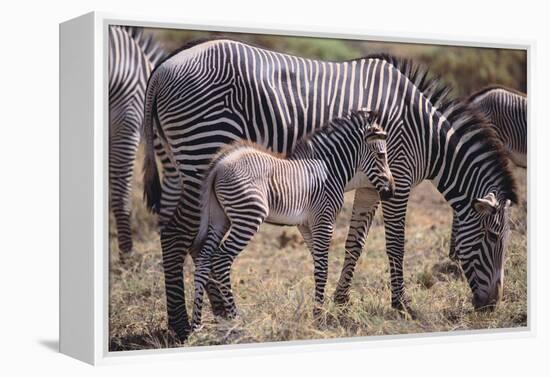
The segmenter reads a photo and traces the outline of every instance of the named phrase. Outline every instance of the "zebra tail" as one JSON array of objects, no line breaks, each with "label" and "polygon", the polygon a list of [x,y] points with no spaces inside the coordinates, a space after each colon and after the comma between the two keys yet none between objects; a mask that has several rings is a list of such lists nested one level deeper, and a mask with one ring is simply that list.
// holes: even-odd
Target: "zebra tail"
[{"label": "zebra tail", "polygon": [[144,110],[143,131],[145,146],[145,152],[143,172],[144,196],[144,200],[148,209],[153,213],[159,213],[160,209],[161,187],[154,145],[154,124],[157,117],[156,104],[156,95],[153,80],[149,80],[146,92]]},{"label": "zebra tail", "polygon": [[218,201],[214,188],[214,184],[217,174],[215,164],[208,174],[203,187],[200,204],[201,204],[201,208],[200,223],[198,231],[194,241],[191,247],[191,252],[199,252],[208,236],[208,232],[211,221],[215,221],[215,219],[211,218],[211,215],[216,213],[221,214],[225,214]]}]

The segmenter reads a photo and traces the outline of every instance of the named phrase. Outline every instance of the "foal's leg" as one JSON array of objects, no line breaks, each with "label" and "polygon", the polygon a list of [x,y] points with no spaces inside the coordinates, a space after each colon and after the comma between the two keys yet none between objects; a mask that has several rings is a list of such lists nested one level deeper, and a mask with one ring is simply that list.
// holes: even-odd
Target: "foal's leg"
[{"label": "foal's leg", "polygon": [[337,287],[334,294],[334,301],[338,304],[346,304],[349,300],[349,293],[356,265],[361,254],[374,216],[379,205],[379,196],[375,189],[364,188],[356,190],[349,230],[345,245],[345,258]]},{"label": "foal's leg", "polygon": [[328,252],[333,233],[334,225],[332,221],[322,221],[310,227],[300,226],[299,229],[303,236],[313,257],[314,267],[315,293],[315,304],[313,314],[315,318],[320,318],[321,314],[328,274]]},{"label": "foal's leg", "polygon": [[268,214],[262,211],[258,213],[253,217],[234,216],[235,214],[231,210],[227,210],[227,215],[231,222],[231,226],[227,234],[218,251],[214,253],[211,259],[213,275],[214,279],[217,283],[224,301],[226,315],[230,318],[236,317],[237,312],[231,287],[230,274],[232,264],[237,255],[246,247],[252,238],[258,231],[260,226]]},{"label": "foal's leg", "polygon": [[192,329],[195,329],[199,327],[201,323],[202,309],[204,289],[211,280],[210,278],[211,272],[211,260],[212,256],[217,250],[223,237],[223,232],[216,230],[210,225],[207,239],[201,251],[200,251],[195,259],[195,279],[194,283],[195,287],[195,295],[192,322]]},{"label": "foal's leg", "polygon": [[[157,155],[161,160],[163,165],[162,190],[161,201],[161,206],[159,210],[159,226],[161,230],[170,220],[173,217],[179,202],[183,185],[180,173],[174,166],[168,155],[163,148],[160,139],[155,135],[155,148]],[[214,315],[224,317],[226,316],[224,307],[220,292],[216,285],[209,279],[206,284],[206,288]],[[195,263],[196,253],[191,253],[192,257]]]}]

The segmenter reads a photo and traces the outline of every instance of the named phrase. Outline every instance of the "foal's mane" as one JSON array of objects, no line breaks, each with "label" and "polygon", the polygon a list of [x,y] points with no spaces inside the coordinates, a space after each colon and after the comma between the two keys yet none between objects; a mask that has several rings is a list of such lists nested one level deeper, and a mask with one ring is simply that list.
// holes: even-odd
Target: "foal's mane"
[{"label": "foal's mane", "polygon": [[[360,112],[363,110],[351,110],[341,116],[330,119],[324,123],[321,127],[316,129],[312,132],[298,141],[289,153],[289,157],[301,153],[308,153],[310,143],[314,138],[318,138],[324,135],[328,136],[328,135],[345,127],[349,127],[353,122],[363,122],[364,120],[360,119]],[[383,131],[382,127],[375,122],[374,122],[368,126],[371,127],[377,127],[377,130]],[[375,113],[374,118],[379,117]]]}]

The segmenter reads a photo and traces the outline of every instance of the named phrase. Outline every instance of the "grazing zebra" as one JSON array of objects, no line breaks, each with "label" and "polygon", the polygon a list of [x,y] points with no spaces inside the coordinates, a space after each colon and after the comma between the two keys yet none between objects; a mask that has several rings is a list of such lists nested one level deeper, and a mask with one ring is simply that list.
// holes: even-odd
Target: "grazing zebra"
[{"label": "grazing zebra", "polygon": [[236,309],[231,289],[230,272],[232,262],[257,232],[263,222],[285,225],[297,225],[314,259],[315,303],[314,316],[319,317],[328,273],[328,252],[336,218],[343,204],[344,192],[357,172],[363,172],[384,200],[391,198],[394,184],[388,164],[386,150],[386,134],[381,127],[373,123],[375,114],[366,112],[350,112],[346,117],[333,119],[326,126],[298,144],[288,158],[270,152],[247,141],[239,141],[222,148],[213,159],[203,190],[201,222],[195,248],[204,246],[197,259],[195,277],[195,298],[192,323],[194,329],[200,325],[203,291],[211,273],[221,289],[228,316],[236,316]]},{"label": "grazing zebra", "polygon": [[147,81],[152,69],[164,56],[164,51],[155,43],[151,37],[144,37],[139,29],[131,27],[111,26],[109,30],[109,114],[110,136],[109,170],[110,198],[111,206],[116,222],[119,248],[123,256],[129,255],[133,249],[130,223],[131,203],[130,196],[134,162],[140,138],[143,116],[144,97]]},{"label": "grazing zebra", "polygon": [[[253,141],[276,152],[288,152],[301,140],[329,119],[341,116],[345,111],[366,108],[379,114],[379,123],[387,133],[388,159],[395,182],[395,196],[383,205],[386,242],[391,277],[392,307],[410,311],[403,281],[403,264],[406,208],[411,189],[425,179],[431,180],[453,208],[460,223],[456,236],[457,254],[474,296],[473,303],[477,308],[496,305],[502,291],[502,268],[508,229],[509,204],[516,201],[515,185],[503,147],[496,136],[471,109],[461,103],[447,104],[444,100],[447,89],[436,80],[428,80],[426,72],[415,68],[410,62],[382,56],[373,56],[342,62],[327,62],[291,56],[229,40],[215,40],[187,46],[167,59],[153,71],[147,87],[145,109],[145,134],[147,142],[144,170],[144,188],[149,208],[158,208],[160,187],[152,140],[155,125],[166,151],[181,173],[182,195],[173,215],[162,228],[161,240],[169,325],[181,339],[191,331],[184,303],[183,262],[196,235],[200,220],[200,198],[205,170],[220,147],[240,139]],[[352,276],[379,201],[372,188],[365,187],[365,179],[359,174],[354,183],[356,191],[343,268],[335,295],[335,302],[344,303],[348,300]]]},{"label": "grazing zebra", "polygon": [[[465,102],[481,112],[481,114],[487,118],[489,124],[495,131],[507,150],[510,158],[516,166],[527,168],[527,98],[525,94],[508,88],[497,86],[489,86],[474,93],[467,98]],[[451,234],[449,257],[454,260],[458,259],[455,251],[456,247],[455,233],[458,226],[456,217],[453,217],[453,222]]]}]

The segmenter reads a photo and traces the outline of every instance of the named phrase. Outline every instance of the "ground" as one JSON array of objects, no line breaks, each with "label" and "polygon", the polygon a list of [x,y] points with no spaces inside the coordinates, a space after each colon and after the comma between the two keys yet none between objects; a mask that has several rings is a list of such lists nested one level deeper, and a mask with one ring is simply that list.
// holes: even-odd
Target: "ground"
[{"label": "ground", "polygon": [[[425,181],[413,190],[409,204],[406,227],[405,284],[418,318],[404,318],[390,307],[389,267],[385,251],[384,230],[380,209],[377,214],[353,280],[351,301],[344,312],[331,301],[344,258],[344,246],[354,193],[346,194],[345,206],[339,217],[329,256],[329,277],[327,286],[326,323],[320,324],[313,320],[313,266],[311,258],[297,230],[292,227],[281,227],[265,224],[250,244],[235,261],[232,271],[232,281],[239,316],[231,321],[214,318],[207,304],[203,312],[203,327],[191,335],[185,344],[179,343],[167,329],[165,298],[160,246],[155,217],[147,212],[142,202],[141,161],[139,156],[135,168],[133,199],[133,231],[137,256],[123,265],[119,260],[113,216],[110,225],[110,304],[109,327],[111,351],[138,349],[315,339],[329,339],[346,337],[521,327],[527,326],[527,235],[526,170],[515,167],[514,172],[518,182],[520,203],[512,208],[512,230],[506,259],[503,301],[493,313],[475,313],[471,304],[471,291],[458,266],[448,259],[448,249],[452,215],[450,207],[430,182]],[[184,270],[188,313],[191,313],[193,290],[193,264],[188,258]]]}]

